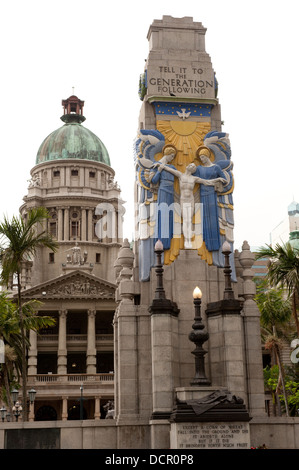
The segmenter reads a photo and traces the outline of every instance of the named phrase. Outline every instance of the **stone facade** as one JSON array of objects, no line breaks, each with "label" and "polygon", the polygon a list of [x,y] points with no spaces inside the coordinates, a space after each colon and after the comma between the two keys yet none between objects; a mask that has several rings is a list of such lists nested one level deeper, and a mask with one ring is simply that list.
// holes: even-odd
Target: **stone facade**
[{"label": "stone facade", "polygon": [[[22,275],[23,300],[36,299],[43,302],[39,314],[52,316],[56,321],[55,326],[44,330],[38,334],[30,332],[31,345],[28,355],[28,387],[36,389],[36,402],[30,411],[29,420],[67,420],[79,418],[80,400],[83,394],[84,419],[99,419],[105,417],[104,405],[114,397],[113,319],[116,305],[114,263],[122,241],[122,225],[124,209],[120,197],[120,189],[114,180],[115,172],[108,164],[109,158],[101,141],[80,125],[85,119],[81,112],[84,102],[73,96],[63,101],[64,113],[61,119],[67,124],[46,138],[37,155],[36,164],[32,169],[27,193],[20,211],[24,219],[30,209],[41,206],[46,207],[49,215],[43,226],[58,242],[59,248],[55,253],[46,248],[39,248],[34,259],[25,263]],[[76,149],[76,155],[67,153],[71,148]],[[9,288],[14,292],[13,279]],[[73,103],[77,108],[72,111]]]}]

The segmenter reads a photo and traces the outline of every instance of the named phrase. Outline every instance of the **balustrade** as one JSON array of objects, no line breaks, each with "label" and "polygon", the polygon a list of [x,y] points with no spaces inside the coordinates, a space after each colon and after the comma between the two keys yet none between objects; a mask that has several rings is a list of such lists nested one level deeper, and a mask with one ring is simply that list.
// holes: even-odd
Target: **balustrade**
[{"label": "balustrade", "polygon": [[46,383],[47,385],[52,383],[56,384],[68,382],[69,383],[73,382],[77,382],[85,384],[92,382],[101,383],[105,382],[114,383],[114,373],[100,373],[98,374],[39,374],[28,376],[28,383],[42,384]]}]

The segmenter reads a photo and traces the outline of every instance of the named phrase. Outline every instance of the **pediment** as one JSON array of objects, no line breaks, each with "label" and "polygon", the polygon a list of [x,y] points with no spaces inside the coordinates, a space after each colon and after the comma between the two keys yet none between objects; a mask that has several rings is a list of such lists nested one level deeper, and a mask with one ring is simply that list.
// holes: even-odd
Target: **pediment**
[{"label": "pediment", "polygon": [[86,299],[105,299],[114,300],[116,285],[95,276],[91,274],[80,272],[80,270],[75,270],[70,273],[63,275],[46,282],[22,291],[22,297],[25,299],[34,298],[38,300],[57,299],[83,298]]}]

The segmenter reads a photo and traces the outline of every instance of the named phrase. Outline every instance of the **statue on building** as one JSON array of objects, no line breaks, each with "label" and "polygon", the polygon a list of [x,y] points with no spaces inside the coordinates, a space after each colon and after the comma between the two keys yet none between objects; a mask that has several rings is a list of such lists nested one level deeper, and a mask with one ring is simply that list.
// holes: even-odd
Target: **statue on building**
[{"label": "statue on building", "polygon": [[29,181],[28,179],[29,184],[29,188],[35,187],[39,187],[41,184],[41,179],[39,175],[37,174],[39,173],[35,173]]},{"label": "statue on building", "polygon": [[84,265],[87,261],[88,254],[85,250],[82,257],[81,253],[81,249],[79,246],[77,241],[76,240],[75,244],[76,245],[69,250],[66,251],[72,251],[72,254],[68,254],[67,257],[67,264],[78,265]]}]

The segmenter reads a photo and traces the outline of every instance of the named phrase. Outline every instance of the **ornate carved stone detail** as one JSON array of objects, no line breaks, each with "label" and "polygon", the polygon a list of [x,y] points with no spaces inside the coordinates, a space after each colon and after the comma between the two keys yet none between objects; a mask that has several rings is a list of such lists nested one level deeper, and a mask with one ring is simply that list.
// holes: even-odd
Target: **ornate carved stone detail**
[{"label": "ornate carved stone detail", "polygon": [[115,296],[115,286],[106,281],[100,279],[90,275],[82,274],[78,270],[69,274],[62,276],[40,286],[37,286],[31,289],[24,291],[24,296],[27,297],[44,298],[42,299],[57,298],[96,298],[109,299],[114,300]]},{"label": "ornate carved stone detail", "polygon": [[114,291],[103,286],[99,285],[95,282],[87,280],[83,280],[78,277],[70,282],[56,285],[51,287],[47,289],[47,294],[52,295],[69,295],[73,296],[90,295],[95,295],[100,296],[104,298],[114,298]]}]

